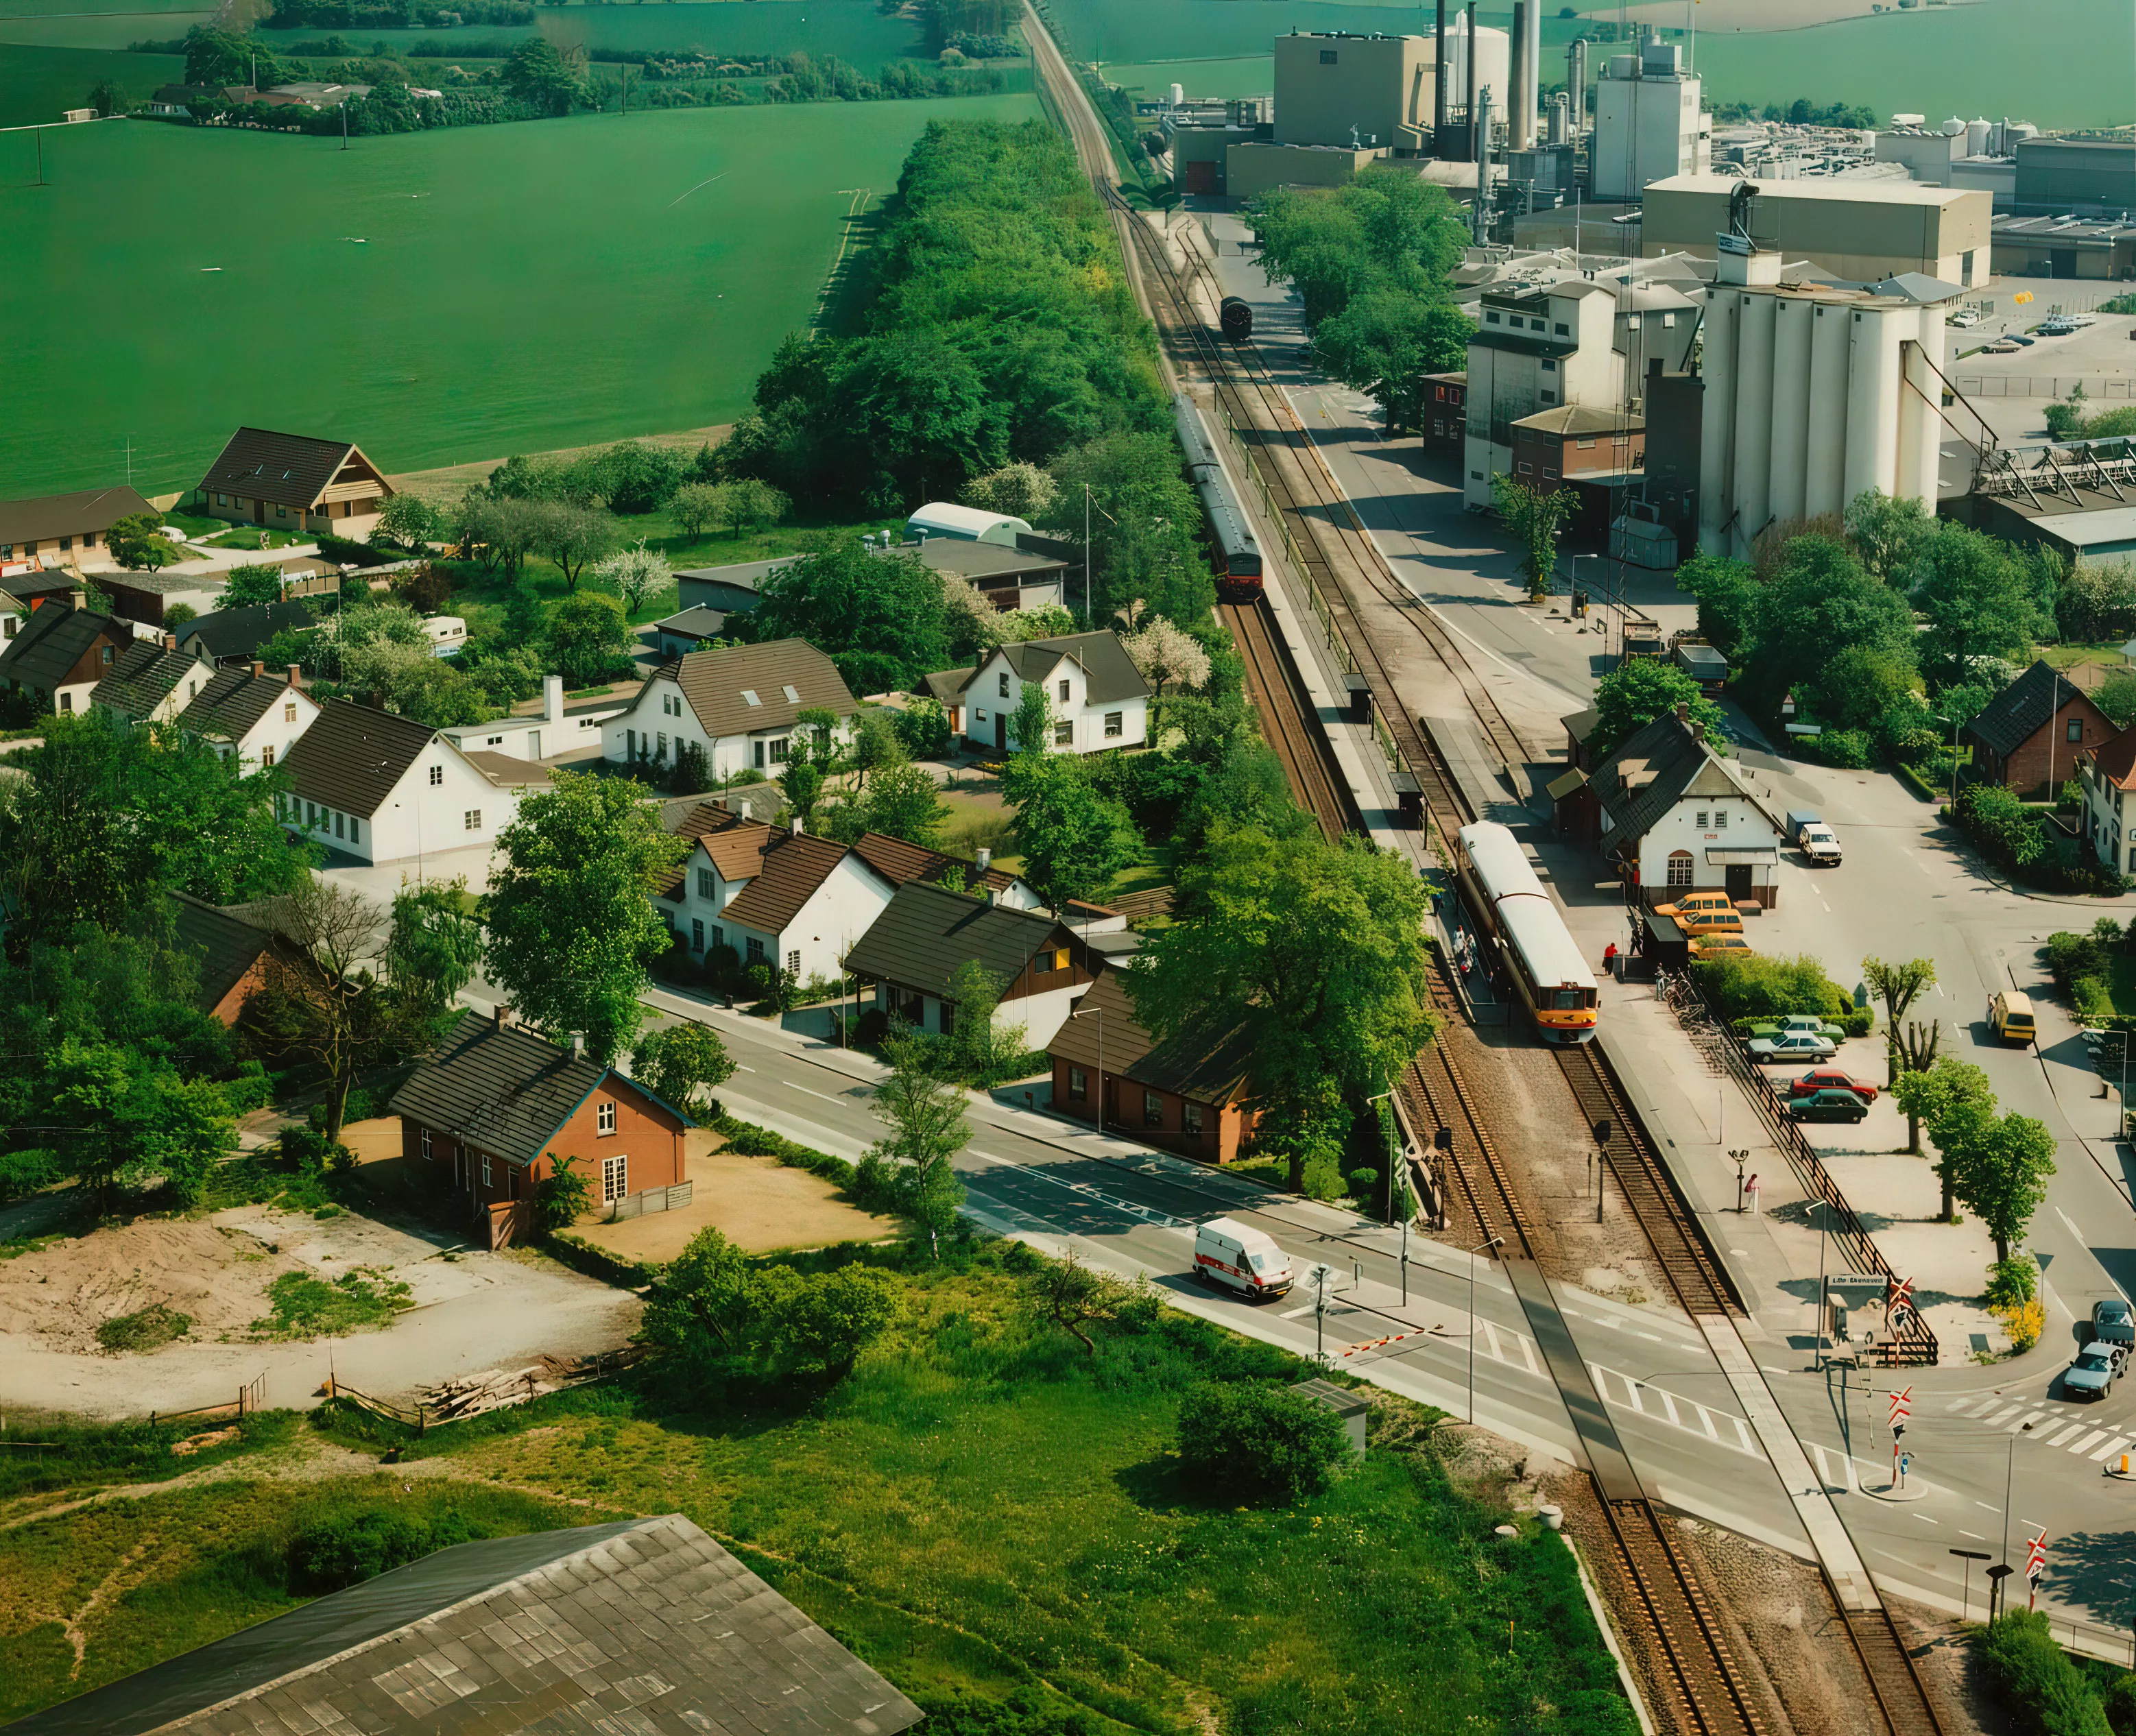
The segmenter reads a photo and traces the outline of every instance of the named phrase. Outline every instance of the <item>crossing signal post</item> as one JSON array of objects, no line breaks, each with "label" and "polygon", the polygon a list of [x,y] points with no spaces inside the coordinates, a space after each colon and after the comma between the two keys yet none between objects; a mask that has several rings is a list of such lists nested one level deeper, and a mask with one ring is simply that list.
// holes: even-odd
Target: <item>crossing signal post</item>
[{"label": "crossing signal post", "polygon": [[2025,1574],[2028,1582],[2028,1611],[2036,1607],[2036,1588],[2046,1567],[2046,1534],[2044,1530],[2027,1541],[2027,1556]]},{"label": "crossing signal post", "polygon": [[1890,1393],[1888,1420],[1891,1430],[1893,1446],[1893,1482],[1895,1489],[1901,1486],[1904,1471],[1910,1460],[1910,1455],[1902,1455],[1899,1443],[1905,1433],[1906,1423],[1910,1415],[1911,1385]]}]

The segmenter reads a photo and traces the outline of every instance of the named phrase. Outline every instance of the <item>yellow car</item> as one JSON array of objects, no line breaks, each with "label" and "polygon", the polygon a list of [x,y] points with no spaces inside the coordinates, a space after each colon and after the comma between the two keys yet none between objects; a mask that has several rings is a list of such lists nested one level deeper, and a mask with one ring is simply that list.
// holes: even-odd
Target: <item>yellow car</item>
[{"label": "yellow car", "polygon": [[1717,957],[1724,953],[1748,955],[1755,950],[1740,933],[1710,933],[1693,936],[1688,942],[1688,954],[1693,958]]},{"label": "yellow car", "polygon": [[1741,934],[1743,919],[1726,892],[1710,891],[1689,894],[1671,903],[1656,906],[1655,915],[1675,920],[1687,936],[1696,937],[1708,934]]}]

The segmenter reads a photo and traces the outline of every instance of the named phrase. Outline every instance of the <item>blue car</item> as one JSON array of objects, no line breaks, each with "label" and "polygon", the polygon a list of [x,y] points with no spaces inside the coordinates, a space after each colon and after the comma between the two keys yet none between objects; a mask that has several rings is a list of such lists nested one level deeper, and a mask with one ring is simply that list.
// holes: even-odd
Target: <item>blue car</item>
[{"label": "blue car", "polygon": [[2136,1342],[2136,1317],[2128,1302],[2119,1298],[2111,1298],[2096,1302],[2092,1312],[2091,1331],[2093,1338],[2112,1345],[2128,1346]]}]

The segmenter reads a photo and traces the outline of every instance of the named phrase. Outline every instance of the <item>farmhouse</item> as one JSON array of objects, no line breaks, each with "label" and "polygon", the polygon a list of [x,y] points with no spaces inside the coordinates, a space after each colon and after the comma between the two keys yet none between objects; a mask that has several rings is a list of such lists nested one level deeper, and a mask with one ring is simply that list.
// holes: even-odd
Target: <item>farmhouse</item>
[{"label": "farmhouse", "polygon": [[260,1732],[362,1730],[380,1736],[434,1736],[440,1731],[765,1732],[790,1736],[892,1736],[920,1722],[920,1710],[688,1520],[673,1514],[459,1544],[54,1706],[11,1726],[17,1736],[148,1736],[182,1729],[190,1736],[257,1736]]},{"label": "farmhouse", "polygon": [[2081,689],[2044,659],[2037,661],[1998,694],[1963,731],[1973,747],[1975,770],[1983,779],[2005,786],[2027,799],[2046,799],[2076,772],[2076,757],[2085,750],[2101,749],[2120,733]]},{"label": "farmhouse", "polygon": [[80,571],[86,563],[97,568],[111,566],[106,540],[113,525],[137,513],[158,516],[149,502],[129,487],[120,486],[0,503],[0,563],[56,558],[60,565]]},{"label": "farmhouse", "polygon": [[28,693],[41,709],[69,715],[86,712],[94,689],[134,638],[124,623],[52,599],[35,609],[17,633],[0,650],[0,691]]},{"label": "farmhouse", "polygon": [[247,669],[216,670],[176,718],[179,726],[206,742],[221,758],[235,757],[244,769],[270,768],[285,762],[290,749],[317,719],[322,708],[299,685],[300,667],[290,664],[283,675],[269,676],[264,664],[255,660]]},{"label": "farmhouse", "polygon": [[616,1069],[590,1058],[579,1038],[562,1046],[517,1023],[508,1006],[488,1014],[464,1011],[447,1038],[422,1059],[386,1106],[401,1122],[404,1157],[450,1178],[454,1191],[488,1227],[493,1249],[532,1233],[533,1190],[561,1163],[568,1161],[589,1180],[599,1204],[612,1210],[644,1194],[686,1185],[683,1131],[695,1123]]},{"label": "farmhouse", "polygon": [[945,706],[953,734],[961,735],[969,751],[1000,754],[1022,748],[1013,738],[1013,718],[1027,685],[1046,689],[1056,721],[1046,751],[1086,754],[1147,744],[1149,687],[1115,633],[1104,630],[996,647],[976,667],[929,674],[928,689]]},{"label": "farmhouse", "polygon": [[1097,967],[1089,945],[1074,930],[1046,912],[1012,909],[988,893],[974,895],[915,880],[903,885],[845,960],[846,971],[875,985],[876,1006],[919,1030],[949,1033],[958,1012],[950,981],[962,967],[976,961],[1003,985],[993,1024],[1001,1032],[1021,1026],[1026,1047],[1040,1048],[1051,1041],[1077,995],[1091,980]]},{"label": "farmhouse", "polygon": [[604,754],[609,759],[658,766],[668,764],[686,744],[702,749],[712,777],[723,779],[747,769],[775,774],[788,760],[792,734],[803,710],[824,710],[844,722],[858,708],[829,657],[800,639],[785,639],[689,653],[659,668],[645,683],[629,707],[603,725]]},{"label": "farmhouse", "polygon": [[1703,725],[1689,720],[1686,706],[1638,730],[1596,768],[1590,782],[1600,823],[1600,848],[1650,905],[1694,890],[1724,890],[1731,900],[1770,908],[1777,902],[1779,826],[1729,766],[1705,741]]},{"label": "farmhouse", "polygon": [[169,723],[187,707],[216,672],[211,662],[187,655],[179,649],[174,634],[155,639],[138,639],[119,654],[90,693],[90,706],[135,722]]},{"label": "farmhouse", "polygon": [[326,704],[282,759],[289,790],[280,798],[283,823],[361,861],[378,865],[476,845],[489,845],[513,817],[525,791],[548,782],[546,769],[499,754],[463,750],[430,726],[366,706],[336,700]]},{"label": "farmhouse", "polygon": [[1061,1113],[1095,1123],[1103,1103],[1103,1127],[1129,1129],[1136,1138],[1219,1164],[1234,1159],[1258,1117],[1243,1103],[1248,1090],[1245,1039],[1240,1031],[1213,1027],[1160,1045],[1138,1024],[1118,970],[1104,971],[1046,1045],[1052,1075],[1052,1104]]},{"label": "farmhouse", "polygon": [[385,500],[394,492],[376,466],[352,443],[246,427],[239,429],[210,468],[197,490],[198,509],[207,516],[275,529],[359,539],[374,527]]}]

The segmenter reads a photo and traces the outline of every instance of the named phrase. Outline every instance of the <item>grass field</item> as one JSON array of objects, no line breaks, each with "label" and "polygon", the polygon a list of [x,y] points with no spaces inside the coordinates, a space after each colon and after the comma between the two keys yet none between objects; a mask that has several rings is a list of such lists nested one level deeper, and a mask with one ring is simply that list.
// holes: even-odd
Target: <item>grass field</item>
[{"label": "grass field", "polygon": [[114,79],[130,98],[143,98],[161,85],[182,80],[184,64],[182,56],[138,54],[71,46],[32,46],[0,44],[0,127],[58,123],[64,109],[88,106],[89,92],[103,79]]},{"label": "grass field", "polygon": [[1273,91],[1273,56],[1262,56],[1104,65],[1102,75],[1109,82],[1139,93],[1141,99],[1157,100],[1165,95],[1171,83],[1180,82],[1188,99],[1226,99],[1269,94]]},{"label": "grass field", "polygon": [[[680,1511],[915,1697],[1034,1695],[1043,1714],[1013,1728],[1100,1736],[1194,1729],[1356,1736],[1523,1730],[1541,1736],[1627,1736],[1635,1728],[1561,1540],[1512,1512],[1502,1483],[1454,1484],[1425,1412],[1405,1407],[1376,1420],[1376,1449],[1327,1492],[1286,1506],[1236,1507],[1189,1484],[1172,1451],[1179,1393],[1193,1378],[1294,1377],[1304,1365],[1176,1314],[1139,1331],[1098,1330],[1095,1355],[1038,1320],[991,1250],[968,1272],[913,1264],[901,1288],[899,1321],[842,1383],[735,1384],[694,1397],[686,1370],[666,1366],[642,1384],[594,1387],[400,1443],[415,1465],[398,1476],[182,1489],[0,1530],[0,1719],[289,1607],[289,1540],[320,1516],[382,1508],[434,1524],[448,1511],[492,1531]],[[398,1428],[347,1413],[326,1423],[331,1438],[374,1449]],[[62,1624],[79,1611],[86,1655],[75,1683]]]},{"label": "grass field", "polygon": [[594,116],[364,140],[345,153],[334,140],[132,123],[46,133],[46,188],[36,189],[27,136],[0,138],[0,232],[8,235],[11,269],[0,282],[0,328],[10,335],[11,414],[0,429],[0,498],[111,481],[132,439],[136,484],[153,492],[193,484],[233,427],[250,424],[345,434],[391,472],[726,421],[745,410],[753,381],[781,337],[808,324],[855,187],[889,190],[911,141],[933,118],[1034,115],[1028,96]]}]

